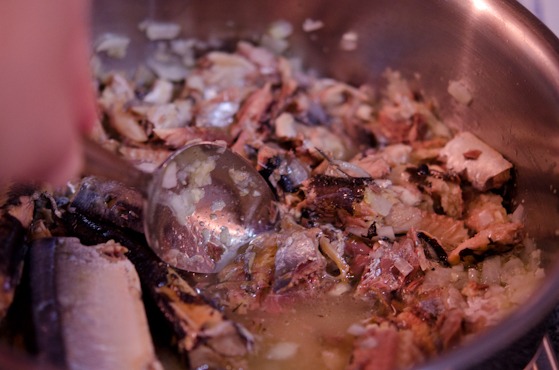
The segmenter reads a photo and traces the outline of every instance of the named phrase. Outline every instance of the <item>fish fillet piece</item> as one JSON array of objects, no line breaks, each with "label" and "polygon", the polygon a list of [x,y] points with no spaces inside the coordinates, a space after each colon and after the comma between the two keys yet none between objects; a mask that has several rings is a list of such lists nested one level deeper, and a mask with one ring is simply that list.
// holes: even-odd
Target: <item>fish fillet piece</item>
[{"label": "fish fillet piece", "polygon": [[33,245],[31,258],[34,316],[40,352],[52,362],[73,369],[163,369],[156,358],[141,297],[141,290],[139,278],[132,264],[124,256],[125,248],[112,241],[95,246],[82,246],[77,238],[52,238],[40,240]]},{"label": "fish fillet piece", "polygon": [[446,159],[447,166],[451,171],[465,175],[466,179],[477,189],[481,191],[498,188],[510,179],[510,172],[512,168],[512,164],[508,161],[497,151],[469,132],[461,132],[448,142],[440,152],[440,156]]}]

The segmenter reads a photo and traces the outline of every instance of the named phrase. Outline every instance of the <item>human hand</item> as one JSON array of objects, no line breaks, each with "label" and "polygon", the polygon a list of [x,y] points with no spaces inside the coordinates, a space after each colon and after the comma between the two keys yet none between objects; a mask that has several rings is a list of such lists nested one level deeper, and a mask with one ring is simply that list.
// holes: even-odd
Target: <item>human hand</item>
[{"label": "human hand", "polygon": [[88,61],[89,47],[89,0],[6,0],[0,2],[0,88],[0,181],[44,181],[59,185],[78,173],[81,164],[81,136],[90,129],[96,114]]}]

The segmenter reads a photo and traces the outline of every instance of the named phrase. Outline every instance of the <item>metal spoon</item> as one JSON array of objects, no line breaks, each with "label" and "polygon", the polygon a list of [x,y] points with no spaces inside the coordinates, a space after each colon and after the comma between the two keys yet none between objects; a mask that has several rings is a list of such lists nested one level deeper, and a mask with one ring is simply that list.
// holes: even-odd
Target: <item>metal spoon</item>
[{"label": "metal spoon", "polygon": [[192,272],[205,273],[219,272],[236,254],[237,249],[256,235],[271,228],[275,219],[274,196],[268,185],[248,161],[221,145],[208,142],[198,142],[179,149],[151,174],[139,170],[127,161],[108,151],[87,138],[84,142],[85,154],[85,173],[104,177],[119,181],[140,191],[146,200],[144,204],[144,230],[149,245],[163,261],[174,267]]}]

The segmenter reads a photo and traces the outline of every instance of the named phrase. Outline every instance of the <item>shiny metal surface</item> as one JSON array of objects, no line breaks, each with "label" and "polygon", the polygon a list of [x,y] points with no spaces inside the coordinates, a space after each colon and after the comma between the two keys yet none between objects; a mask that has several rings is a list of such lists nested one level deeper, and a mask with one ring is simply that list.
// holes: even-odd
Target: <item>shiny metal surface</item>
[{"label": "shiny metal surface", "polygon": [[548,336],[545,336],[539,349],[535,357],[530,363],[524,370],[559,370],[559,363],[557,360],[557,356],[554,351],[550,340]]},{"label": "shiny metal surface", "polygon": [[[291,53],[302,57],[305,65],[311,66],[320,72],[346,81],[382,83],[381,73],[387,68],[400,70],[407,78],[419,74],[419,82],[426,94],[436,98],[443,118],[456,128],[473,131],[505,155],[517,166],[516,202],[524,204],[529,217],[526,228],[544,250],[548,277],[529,302],[497,328],[481,336],[468,345],[442,357],[424,368],[468,368],[486,359],[536,326],[559,301],[559,271],[556,259],[559,242],[559,201],[557,193],[559,180],[559,41],[544,25],[514,0],[348,0],[343,2],[322,0],[282,0],[192,1],[170,0],[148,1],[128,0],[97,0],[94,4],[94,35],[109,31],[131,35],[132,41],[128,55],[124,60],[111,62],[113,67],[129,68],[147,55],[149,47],[137,28],[137,23],[147,18],[174,21],[183,25],[183,36],[231,38],[256,37],[272,20],[285,19],[294,24]],[[448,80],[462,80],[475,97],[472,104],[466,107],[455,103],[447,92]],[[350,31],[358,34],[358,47],[352,51],[340,50],[339,43],[342,35]],[[300,26],[307,17],[324,21],[325,27],[313,33],[304,33]]]},{"label": "shiny metal surface", "polygon": [[85,159],[84,164],[83,173],[87,175],[93,175],[102,177],[107,179],[116,180],[126,185],[139,191],[143,197],[147,197],[149,184],[153,181],[153,175],[142,171],[136,168],[133,164],[114,153],[107,150],[96,142],[88,138],[84,138],[83,142],[84,154]]},{"label": "shiny metal surface", "polygon": [[[144,230],[149,245],[160,258],[171,266],[190,272],[205,273],[219,272],[236,254],[237,249],[255,236],[272,228],[275,220],[275,211],[272,204],[274,196],[268,185],[247,160],[221,145],[205,142],[196,142],[179,149],[152,173],[146,173],[136,168],[133,164],[106,150],[100,144],[84,138],[85,164],[84,172],[89,175],[96,175],[120,182],[139,191],[144,198]],[[202,169],[201,163],[212,164],[213,168]],[[242,178],[236,181],[235,175]]]},{"label": "shiny metal surface", "polygon": [[[247,160],[221,145],[205,142],[195,142],[182,148],[169,157],[155,173],[153,182],[150,184],[144,216],[144,228],[148,244],[163,261],[174,267],[191,272],[206,273],[218,272],[235,257],[238,248],[262,232],[270,230],[275,222],[275,211],[272,205],[274,195],[264,179]],[[175,184],[168,186],[169,180]]]}]

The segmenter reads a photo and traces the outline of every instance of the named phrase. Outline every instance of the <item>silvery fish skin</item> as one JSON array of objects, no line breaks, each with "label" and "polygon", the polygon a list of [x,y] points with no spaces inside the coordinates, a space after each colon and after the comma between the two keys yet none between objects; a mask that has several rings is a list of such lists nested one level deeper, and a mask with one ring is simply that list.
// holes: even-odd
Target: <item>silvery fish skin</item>
[{"label": "silvery fish skin", "polygon": [[38,349],[42,357],[53,364],[72,369],[163,369],[156,357],[141,297],[140,281],[134,267],[124,256],[125,248],[113,242],[92,246],[84,246],[75,238],[43,238],[32,244],[30,262],[33,316],[35,324]]}]

